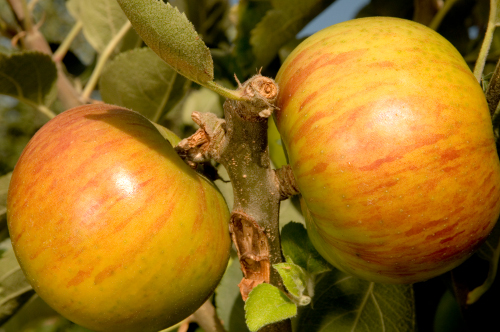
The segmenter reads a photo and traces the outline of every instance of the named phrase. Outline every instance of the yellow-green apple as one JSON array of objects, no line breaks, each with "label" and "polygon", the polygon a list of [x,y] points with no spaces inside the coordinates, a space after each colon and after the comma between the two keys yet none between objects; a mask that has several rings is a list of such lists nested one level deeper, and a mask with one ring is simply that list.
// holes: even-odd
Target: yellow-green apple
[{"label": "yellow-green apple", "polygon": [[15,167],[8,192],[8,225],[15,253],[27,279],[42,299],[68,319],[96,331],[157,331],[181,321],[192,313],[209,297],[223,275],[229,258],[230,240],[228,229],[229,212],[225,201],[214,185],[191,169],[180,159],[172,147],[149,121],[138,113],[122,108],[106,104],[81,106],[64,112],[50,121],[37,132],[28,144]]},{"label": "yellow-green apple", "polygon": [[459,53],[447,40],[427,27],[410,21],[395,18],[379,17],[357,19],[331,26],[309,37],[294,50],[283,64],[276,78],[280,88],[276,121],[288,153],[290,163],[303,198],[303,207],[309,236],[320,254],[339,269],[367,280],[390,283],[411,283],[431,278],[451,269],[463,262],[488,236],[500,214],[500,168],[488,108],[482,90]]}]

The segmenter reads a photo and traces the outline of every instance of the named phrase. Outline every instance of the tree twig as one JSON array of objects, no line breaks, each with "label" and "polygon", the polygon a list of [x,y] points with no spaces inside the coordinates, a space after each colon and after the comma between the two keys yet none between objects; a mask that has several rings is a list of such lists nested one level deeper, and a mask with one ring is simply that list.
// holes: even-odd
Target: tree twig
[{"label": "tree twig", "polygon": [[[238,91],[246,101],[227,99],[224,105],[225,120],[218,119],[213,115],[196,115],[192,118],[199,124],[202,132],[180,142],[176,149],[180,155],[197,162],[212,158],[226,168],[233,187],[234,203],[230,219],[230,233],[238,253],[240,264],[244,277],[239,286],[242,297],[245,301],[252,288],[263,282],[269,283],[284,291],[284,287],[281,278],[272,265],[283,261],[281,250],[279,227],[279,209],[283,189],[280,184],[283,179],[278,179],[279,175],[272,169],[268,151],[267,130],[267,119],[272,113],[278,93],[278,88],[274,81],[259,74],[251,78],[243,84],[239,84]],[[261,328],[261,332],[278,331],[282,332],[291,331],[290,319]]]}]

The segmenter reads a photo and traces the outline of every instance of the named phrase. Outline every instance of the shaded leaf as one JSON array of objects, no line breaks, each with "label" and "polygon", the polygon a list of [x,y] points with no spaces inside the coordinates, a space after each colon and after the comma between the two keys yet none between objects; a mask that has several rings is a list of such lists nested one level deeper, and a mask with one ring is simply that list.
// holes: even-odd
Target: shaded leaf
[{"label": "shaded leaf", "polygon": [[246,321],[250,331],[254,332],[264,326],[290,318],[295,316],[297,312],[297,307],[284,293],[274,286],[266,283],[262,283],[253,288],[248,297],[245,304]]},{"label": "shaded leaf", "polygon": [[6,239],[0,243],[0,325],[10,318],[34,293],[30,285],[26,280],[22,271],[17,261],[9,239]]},{"label": "shaded leaf", "polygon": [[49,55],[38,52],[28,51],[29,52],[15,53],[8,55],[0,53],[0,94],[4,94],[16,98],[21,101],[36,107],[39,105],[49,105],[56,97],[56,90],[57,70],[54,63]]},{"label": "shaded leaf", "polygon": [[[69,11],[74,18],[82,21],[83,25],[83,32],[86,39],[99,54],[106,48],[109,43],[118,33],[122,27],[127,22],[127,18],[116,1],[117,0],[69,0],[67,6]],[[127,42],[135,45],[139,37],[133,32],[127,37],[134,40]],[[124,47],[121,44],[120,49],[131,47]]]},{"label": "shaded leaf", "polygon": [[331,331],[340,332],[346,331],[353,332],[367,331],[372,332],[382,331],[387,332],[415,331],[415,309],[412,285],[379,284],[358,279],[335,269],[319,276],[315,289],[315,295],[310,306],[300,307],[297,319],[297,331],[304,331],[311,332],[318,331],[327,332]]},{"label": "shaded leaf", "polygon": [[0,3],[0,21],[3,21],[5,25],[13,26],[17,26],[17,23],[15,18],[12,12],[11,8],[6,0],[1,0]]},{"label": "shaded leaf", "polygon": [[284,226],[281,232],[282,250],[285,257],[290,257],[293,262],[294,263],[300,266],[310,274],[315,275],[326,272],[332,269],[331,265],[317,252],[309,238],[306,230],[303,224],[291,222]]},{"label": "shaded leaf", "polygon": [[315,17],[330,5],[335,0],[315,0],[311,1],[295,0],[271,0],[273,9],[268,11],[265,16],[252,31],[250,41],[257,66],[266,66],[277,55],[280,48],[293,38]]},{"label": "shaded leaf", "polygon": [[465,324],[463,317],[460,311],[460,307],[458,304],[451,291],[448,290],[444,293],[439,302],[436,311],[434,321],[434,331],[441,332],[459,332],[461,331],[466,332],[463,328]]},{"label": "shaded leaf", "polygon": [[217,169],[219,176],[225,181],[223,181],[219,179],[215,181],[215,183],[219,190],[222,194],[224,197],[230,211],[232,211],[234,203],[234,194],[232,186],[232,184],[229,180],[229,176],[227,172],[227,171],[223,165],[219,164],[217,167]]},{"label": "shaded leaf", "polygon": [[227,331],[233,331],[244,332],[248,330],[245,320],[244,303],[238,285],[241,281],[243,277],[238,259],[234,259],[225,273],[220,283],[215,292],[215,301],[217,314]]},{"label": "shaded leaf", "polygon": [[183,97],[186,92],[186,79],[181,76],[162,60],[149,48],[140,48],[121,53],[106,66],[101,76],[99,85],[102,98],[105,102],[129,108],[134,110],[140,113],[152,121],[156,122],[179,102]]},{"label": "shaded leaf", "polygon": [[152,122],[152,123],[164,138],[169,141],[172,146],[174,147],[182,140],[176,134],[167,128],[164,127],[154,122]]},{"label": "shaded leaf", "polygon": [[176,6],[180,11],[185,13],[187,17],[193,24],[196,30],[202,37],[206,44],[211,45],[216,45],[218,42],[223,41],[227,42],[226,33],[229,23],[229,17],[228,12],[230,5],[228,0],[170,0],[169,2],[174,6]]},{"label": "shaded leaf", "polygon": [[[43,21],[40,30],[49,43],[62,43],[76,22],[74,17],[68,11],[65,0],[39,0],[36,4],[33,13],[38,22]],[[88,65],[93,61],[95,54],[93,47],[88,42],[81,31],[72,42],[70,49],[79,59],[83,64]]]},{"label": "shaded leaf", "polygon": [[3,241],[7,236],[7,225],[6,221],[7,203],[7,198],[8,190],[12,173],[11,171],[10,173],[0,176],[0,241]]},{"label": "shaded leaf", "polygon": [[186,77],[200,84],[207,82],[212,81],[214,77],[213,70],[213,62],[209,50],[200,38],[187,18],[176,9],[169,4],[156,0],[118,0],[118,2],[138,33],[150,48],[177,71]]},{"label": "shaded leaf", "polygon": [[304,218],[299,207],[298,209],[294,203],[297,197],[293,197],[281,202],[280,207],[280,227],[281,229],[287,224],[293,221],[298,223],[305,224]]},{"label": "shaded leaf", "polygon": [[64,318],[47,305],[39,296],[35,295],[30,298],[30,299],[10,320],[1,326],[0,331],[3,332],[92,332],[92,331],[75,324]]},{"label": "shaded leaf", "polygon": [[203,87],[198,90],[192,91],[187,97],[183,105],[183,110],[182,114],[183,118],[183,123],[191,126],[195,126],[195,124],[191,117],[191,114],[196,111],[202,113],[210,112],[216,114],[219,118],[223,117],[223,110],[221,102],[220,97],[217,93],[209,89]]},{"label": "shaded leaf", "polygon": [[260,1],[240,0],[237,6],[236,14],[238,18],[237,22],[237,33],[233,49],[233,57],[236,61],[240,70],[245,71],[241,73],[236,72],[240,79],[245,80],[255,73],[255,57],[252,52],[252,46],[250,42],[251,32],[262,19],[265,16],[266,12],[272,9],[270,1]]}]

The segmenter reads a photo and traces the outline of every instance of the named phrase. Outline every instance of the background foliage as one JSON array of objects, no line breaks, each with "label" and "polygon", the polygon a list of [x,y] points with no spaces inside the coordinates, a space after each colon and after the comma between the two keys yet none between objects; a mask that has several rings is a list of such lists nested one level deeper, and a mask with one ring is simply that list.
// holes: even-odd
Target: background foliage
[{"label": "background foliage", "polygon": [[[41,0],[28,3],[36,24],[53,52],[53,56],[41,53],[20,35],[27,25],[14,14],[7,0],[0,0],[0,295],[0,332],[21,331],[88,331],[59,316],[36,296],[24,279],[11,250],[6,227],[5,203],[10,174],[22,150],[30,138],[53,114],[66,110],[65,102],[58,96],[60,59],[72,86],[87,101],[102,101],[131,108],[173,131],[180,137],[186,137],[195,131],[196,127],[190,117],[191,111],[212,112],[221,117],[223,97],[181,76],[148,48],[128,23],[126,17],[115,0]],[[281,210],[283,248],[288,264],[280,273],[292,268],[300,272],[300,280],[290,277],[287,287],[297,301],[311,301],[310,305],[300,306],[293,324],[296,331],[426,331],[447,332],[491,330],[491,325],[499,329],[500,289],[495,273],[500,251],[499,226],[480,251],[456,270],[429,281],[408,286],[391,286],[364,282],[348,276],[334,269],[314,254],[311,244],[296,235],[305,232],[298,204],[294,199],[283,202]],[[236,7],[227,0],[170,0],[171,4],[184,13],[210,50],[215,70],[204,77],[192,77],[198,84],[213,79],[222,86],[236,88],[235,74],[242,83],[261,68],[264,75],[274,77],[284,59],[302,39],[296,37],[307,24],[335,1],[331,0],[240,0]],[[486,0],[446,0],[453,4],[436,30],[456,46],[472,69],[479,54],[488,23],[490,2]],[[220,317],[229,331],[246,331],[244,305],[237,286],[242,276],[236,259],[229,267],[213,299]],[[357,17],[372,16],[390,16],[413,19],[427,25],[432,24],[437,11],[431,6],[440,1],[394,0],[372,0],[357,13]],[[500,55],[500,34],[495,32],[483,74],[485,88]],[[271,121],[269,132],[271,157],[277,167],[286,163],[281,147],[279,136]],[[232,196],[231,185],[218,179],[217,183],[231,206]],[[248,322],[258,327],[257,315]],[[248,302],[247,312],[258,306]],[[194,324],[190,324],[189,331],[200,329]],[[219,176],[228,179],[221,168]],[[203,45],[197,44],[196,49],[204,51]],[[199,61],[201,67],[206,65],[204,58]],[[296,306],[288,306],[293,315]],[[472,304],[471,297],[478,300]]]}]

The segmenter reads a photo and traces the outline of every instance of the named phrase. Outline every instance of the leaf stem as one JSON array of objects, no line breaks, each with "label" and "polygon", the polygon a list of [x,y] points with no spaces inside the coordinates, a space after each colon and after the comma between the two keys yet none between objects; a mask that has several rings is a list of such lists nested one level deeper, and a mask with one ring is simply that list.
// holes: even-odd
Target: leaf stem
[{"label": "leaf stem", "polygon": [[55,117],[57,115],[54,112],[47,107],[43,105],[37,105],[36,109],[45,115],[49,118],[51,119]]},{"label": "leaf stem", "polygon": [[95,68],[90,77],[88,82],[83,91],[81,96],[82,100],[86,102],[90,99],[90,96],[96,86],[105,64],[114,51],[116,47],[122,39],[132,26],[129,20],[120,28],[117,34],[113,37],[99,57]]},{"label": "leaf stem", "polygon": [[470,305],[474,303],[485,293],[489,290],[495,280],[497,273],[498,265],[498,261],[500,257],[500,247],[497,247],[494,252],[493,258],[491,259],[488,273],[487,278],[483,284],[477,287],[471,291],[467,294],[467,300],[466,304]]},{"label": "leaf stem", "polygon": [[248,100],[248,99],[244,97],[240,90],[233,90],[226,88],[223,87],[219,85],[215,82],[214,81],[210,81],[205,83],[199,83],[207,88],[208,88],[222,96],[233,100],[240,101],[244,101]]},{"label": "leaf stem", "polygon": [[481,48],[474,69],[474,75],[479,83],[481,78],[484,68],[487,56],[492,42],[493,36],[494,31],[496,27],[496,19],[497,11],[496,0],[490,0],[490,11],[487,28]]},{"label": "leaf stem", "polygon": [[445,1],[443,6],[441,7],[432,20],[429,25],[429,29],[430,28],[434,30],[437,30],[441,23],[444,18],[449,11],[452,7],[457,1],[458,0],[449,0]]},{"label": "leaf stem", "polygon": [[24,14],[23,21],[23,27],[25,31],[30,32],[32,29],[33,24],[32,23],[31,18],[31,14],[28,7],[27,0],[21,0],[21,2]]},{"label": "leaf stem", "polygon": [[82,30],[83,24],[81,20],[77,20],[76,22],[68,34],[58,48],[54,53],[52,58],[56,62],[60,62],[64,58],[68,51],[73,41],[78,35],[81,30]]},{"label": "leaf stem", "polygon": [[38,104],[28,99],[19,96],[15,96],[18,100],[32,107],[41,113],[45,115],[50,119],[54,118],[57,114],[55,113],[46,106],[41,104]]}]

